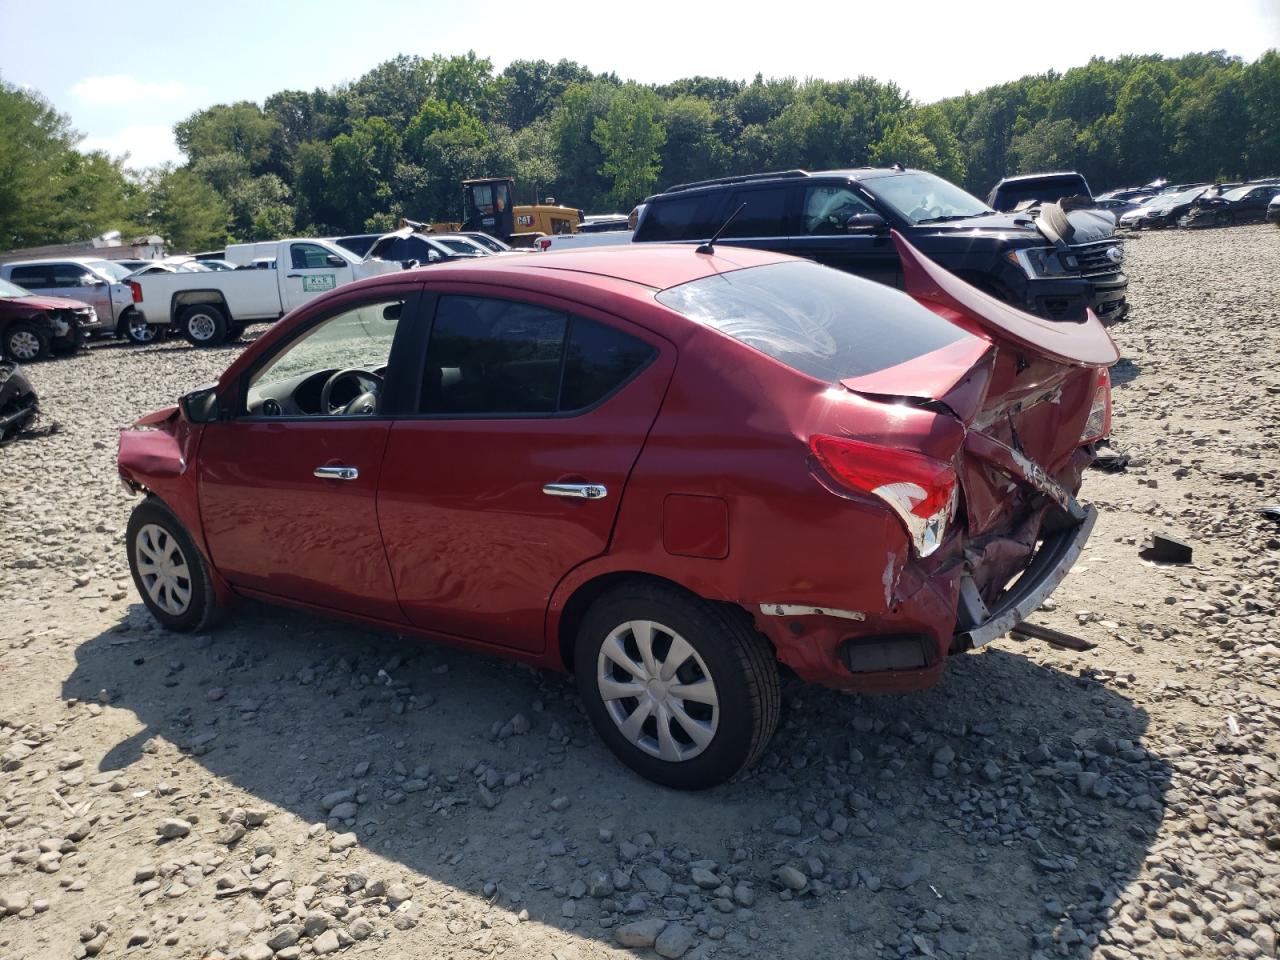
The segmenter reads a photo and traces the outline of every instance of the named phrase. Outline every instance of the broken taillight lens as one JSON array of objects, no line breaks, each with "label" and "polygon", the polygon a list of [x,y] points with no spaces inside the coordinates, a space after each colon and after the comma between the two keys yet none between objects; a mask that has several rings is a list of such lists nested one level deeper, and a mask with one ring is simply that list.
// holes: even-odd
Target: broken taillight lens
[{"label": "broken taillight lens", "polygon": [[943,541],[948,523],[955,513],[957,502],[957,477],[950,464],[913,452],[882,447],[855,440],[815,434],[810,439],[810,450],[832,479],[848,489],[874,496],[890,507],[902,522],[918,555],[925,558],[936,551]]},{"label": "broken taillight lens", "polygon": [[1111,429],[1111,383],[1108,369],[1104,367],[1100,370],[1089,414],[1080,441],[1082,445],[1094,443],[1108,436]]}]

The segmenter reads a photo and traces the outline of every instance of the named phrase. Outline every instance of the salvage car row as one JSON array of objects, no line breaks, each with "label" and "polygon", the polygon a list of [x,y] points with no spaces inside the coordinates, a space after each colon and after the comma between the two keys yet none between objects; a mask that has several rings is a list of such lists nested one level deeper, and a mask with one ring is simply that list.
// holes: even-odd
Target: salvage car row
[{"label": "salvage car row", "polygon": [[120,337],[140,346],[175,332],[199,347],[237,339],[248,322],[275,319],[319,293],[355,279],[414,266],[505,253],[511,249],[493,238],[464,234],[425,237],[404,229],[391,234],[324,239],[316,238],[229,245],[226,250],[162,260],[112,260],[84,255],[0,263],[0,354],[22,364],[73,350],[92,337]]}]

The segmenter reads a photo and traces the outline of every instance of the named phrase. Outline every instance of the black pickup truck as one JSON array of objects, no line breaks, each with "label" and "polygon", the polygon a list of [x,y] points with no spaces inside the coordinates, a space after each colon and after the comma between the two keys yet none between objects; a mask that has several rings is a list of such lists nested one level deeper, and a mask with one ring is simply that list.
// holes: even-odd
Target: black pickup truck
[{"label": "black pickup truck", "polygon": [[1027,212],[999,213],[960,188],[928,172],[897,167],[808,172],[798,170],[725,178],[675,186],[647,199],[633,241],[691,242],[709,238],[737,211],[717,242],[790,253],[888,284],[902,286],[901,267],[889,232],[892,227],[938,264],[999,298],[1052,320],[1079,320],[1089,306],[1103,321],[1118,321],[1127,311],[1123,243],[1116,236],[1111,215],[1055,202]]}]

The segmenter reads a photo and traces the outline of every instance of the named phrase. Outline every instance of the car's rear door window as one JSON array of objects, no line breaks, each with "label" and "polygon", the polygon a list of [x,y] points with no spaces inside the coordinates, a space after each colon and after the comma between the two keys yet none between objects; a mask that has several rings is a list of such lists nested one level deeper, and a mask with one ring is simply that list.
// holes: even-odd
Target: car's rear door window
[{"label": "car's rear door window", "polygon": [[440,297],[427,348],[420,411],[428,415],[505,417],[544,416],[577,412],[599,403],[643,368],[656,353],[650,346],[605,324],[544,307],[502,299],[448,295]]},{"label": "car's rear door window", "polygon": [[714,196],[705,194],[694,195],[672,199],[657,199],[650,204],[637,229],[636,240],[653,242],[704,239],[712,235],[715,229],[710,218],[710,212],[714,205]]},{"label": "car's rear door window", "polygon": [[53,286],[51,269],[48,265],[14,266],[10,275],[11,281],[28,290],[36,290],[47,289]]},{"label": "car's rear door window", "polygon": [[790,186],[785,185],[734,191],[723,209],[725,219],[741,206],[741,210],[720,236],[730,238],[774,237],[787,235],[787,197]]},{"label": "car's rear door window", "polygon": [[898,290],[809,262],[792,261],[721,273],[667,289],[657,294],[658,301],[697,322],[717,330],[809,376],[832,383],[882,370],[921,356],[970,336],[965,331],[935,314]]}]

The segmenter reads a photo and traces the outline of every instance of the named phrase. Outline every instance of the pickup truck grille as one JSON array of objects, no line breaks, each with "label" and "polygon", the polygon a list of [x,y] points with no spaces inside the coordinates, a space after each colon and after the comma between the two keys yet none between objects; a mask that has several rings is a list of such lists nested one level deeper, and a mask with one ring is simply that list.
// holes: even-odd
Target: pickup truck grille
[{"label": "pickup truck grille", "polygon": [[1124,252],[1123,243],[1116,238],[1071,246],[1083,276],[1098,276],[1120,272],[1121,264],[1111,260],[1107,251],[1114,247]]}]

